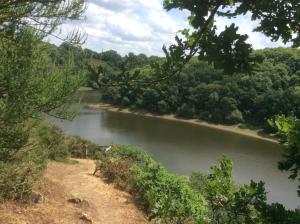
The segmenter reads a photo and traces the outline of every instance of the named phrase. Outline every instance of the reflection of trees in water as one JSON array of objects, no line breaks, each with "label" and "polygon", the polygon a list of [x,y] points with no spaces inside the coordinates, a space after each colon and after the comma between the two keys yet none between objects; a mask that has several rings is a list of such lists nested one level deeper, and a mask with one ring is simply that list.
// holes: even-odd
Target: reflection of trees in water
[{"label": "reflection of trees in water", "polygon": [[110,130],[118,130],[128,137],[132,136],[135,138],[147,139],[165,144],[174,145],[179,145],[185,148],[191,147],[199,149],[209,149],[213,151],[221,151],[224,153],[229,153],[236,152],[246,154],[253,154],[253,151],[259,151],[262,156],[267,156],[270,152],[275,150],[279,151],[280,146],[257,139],[239,135],[236,134],[199,126],[187,124],[179,122],[160,119],[149,117],[138,116],[136,115],[105,111],[106,112],[101,113],[101,122],[104,127]]}]

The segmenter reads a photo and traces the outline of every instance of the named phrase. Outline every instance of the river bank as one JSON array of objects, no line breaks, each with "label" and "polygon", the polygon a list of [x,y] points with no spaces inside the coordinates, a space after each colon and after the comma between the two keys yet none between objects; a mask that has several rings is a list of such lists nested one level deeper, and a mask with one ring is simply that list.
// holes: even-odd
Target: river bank
[{"label": "river bank", "polygon": [[138,116],[153,117],[168,120],[187,123],[200,126],[224,131],[233,133],[250,137],[255,138],[274,143],[278,143],[278,141],[273,137],[265,133],[261,130],[253,130],[241,128],[240,129],[239,125],[228,125],[214,124],[203,121],[196,119],[188,119],[180,118],[173,114],[165,115],[160,115],[147,112],[143,111],[132,111],[127,108],[112,106],[114,105],[103,103],[89,103],[86,105],[90,108],[97,109],[101,109],[114,112],[118,112],[122,113],[140,115]]}]

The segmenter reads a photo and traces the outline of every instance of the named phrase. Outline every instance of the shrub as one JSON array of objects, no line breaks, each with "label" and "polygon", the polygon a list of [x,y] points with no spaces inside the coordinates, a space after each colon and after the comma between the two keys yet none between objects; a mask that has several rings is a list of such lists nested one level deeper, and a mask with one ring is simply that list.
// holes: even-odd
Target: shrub
[{"label": "shrub", "polygon": [[70,153],[67,146],[64,141],[65,141],[65,137],[63,132],[60,128],[53,126],[49,125],[48,123],[44,122],[37,128],[37,136],[39,139],[41,146],[47,149],[49,159],[57,161],[65,161],[69,159],[70,155]]},{"label": "shrub", "polygon": [[241,112],[237,109],[235,110],[234,110],[225,117],[225,122],[229,124],[235,124],[239,123],[244,122],[243,116]]},{"label": "shrub", "polygon": [[134,164],[142,164],[147,156],[145,152],[137,147],[129,146],[114,145],[111,150],[103,154],[97,159],[101,158],[101,162],[96,162],[97,167],[102,173],[107,180],[116,184],[116,186],[122,189],[125,189],[129,191],[133,190],[131,181],[130,170]]},{"label": "shrub", "polygon": [[286,210],[283,205],[277,203],[277,204],[268,205],[266,201],[267,197],[263,181],[256,184],[253,180],[249,185],[238,186],[240,187],[235,186],[232,180],[232,163],[225,156],[218,161],[216,165],[212,166],[212,172],[208,176],[201,173],[193,173],[190,178],[190,185],[194,190],[203,194],[208,202],[209,216],[212,223],[249,224],[253,223],[276,224],[293,224],[300,223],[300,211],[298,210],[290,211],[292,210]]},{"label": "shrub", "polygon": [[195,108],[193,106],[189,105],[188,105],[184,103],[183,105],[179,107],[177,111],[177,115],[181,116],[182,117],[189,118],[193,118],[195,116],[196,112]]},{"label": "shrub", "polygon": [[131,186],[130,185],[129,179],[130,169],[132,165],[132,162],[128,160],[118,160],[114,161],[110,160],[104,160],[100,166],[100,170],[105,177],[106,177],[108,182],[113,183],[115,183],[117,187],[121,189],[130,191]]},{"label": "shrub", "polygon": [[0,162],[0,199],[8,198],[11,199],[24,199],[30,195],[31,195],[33,185],[39,180],[43,173],[46,167],[47,163],[47,155],[46,151],[41,148],[34,147],[29,150],[27,149],[20,151],[13,161],[7,162]]},{"label": "shrub", "polygon": [[199,172],[193,172],[189,179],[189,183],[192,189],[193,189],[198,192],[205,192],[205,190],[207,186],[207,175],[205,175]]},{"label": "shrub", "polygon": [[188,183],[188,178],[173,175],[167,172],[160,164],[156,162],[147,154],[141,149],[129,146],[114,146],[106,155],[101,164],[102,170],[102,174],[111,181],[116,182],[118,186],[125,187],[135,193],[140,198],[143,205],[148,213],[150,218],[163,223],[203,223],[207,218],[207,208],[205,200],[200,194],[192,190]]},{"label": "shrub", "polygon": [[131,103],[129,98],[125,96],[125,97],[122,98],[121,105],[124,106],[129,106]]},{"label": "shrub", "polygon": [[206,214],[207,212],[205,199],[199,194],[194,191],[189,187],[187,178],[174,175],[167,172],[162,166],[151,159],[150,159],[141,167],[136,166],[134,169],[134,185],[143,199],[144,205],[150,214],[150,218],[163,223],[202,223],[207,219]]},{"label": "shrub", "polygon": [[164,114],[168,113],[170,112],[170,108],[168,104],[163,100],[162,100],[158,102],[158,112]]},{"label": "shrub", "polygon": [[113,144],[112,149],[105,153],[105,159],[124,160],[129,160],[133,163],[138,164],[143,164],[146,159],[150,158],[150,156],[143,150],[137,147],[132,146],[120,145],[114,145]]},{"label": "shrub", "polygon": [[105,153],[98,164],[101,168],[102,173],[107,180],[128,191],[138,198],[151,219],[158,223],[179,223],[217,223],[246,224],[259,223],[268,224],[272,223],[276,224],[299,223],[300,218],[300,214],[299,210],[290,211],[285,209],[282,205],[278,204],[268,205],[266,201],[266,193],[263,182],[256,183],[252,181],[249,185],[237,186],[234,185],[232,174],[232,162],[226,157],[222,157],[217,164],[211,167],[211,173],[207,175],[197,172],[193,173],[189,179],[185,177],[174,175],[167,172],[163,166],[155,161],[144,151],[136,147],[128,146],[114,145],[111,150]]},{"label": "shrub", "polygon": [[30,127],[28,134],[27,132],[28,138],[27,144],[22,147],[16,152],[12,155],[10,161],[0,161],[0,199],[24,199],[31,194],[32,188],[35,183],[39,180],[43,173],[47,165],[48,153],[42,145],[39,138],[37,137],[37,133],[36,131],[40,124],[40,121],[36,120],[29,120],[26,124],[26,126]]},{"label": "shrub", "polygon": [[204,175],[200,173],[193,173],[190,178],[190,185],[195,191],[200,192],[204,195],[208,203],[209,215],[212,223],[229,223],[236,224],[259,223],[261,213],[257,207],[261,203],[265,203],[266,197],[264,188],[262,183],[257,184],[253,182],[249,186],[245,185],[237,188],[234,184],[232,174],[232,163],[227,157],[222,157],[217,164],[211,167],[212,172],[208,175]]},{"label": "shrub", "polygon": [[76,137],[66,137],[65,142],[72,157],[84,159],[100,159],[102,156],[103,158],[103,151],[102,151],[100,146],[91,142],[92,141],[85,140],[79,137],[75,136]]}]

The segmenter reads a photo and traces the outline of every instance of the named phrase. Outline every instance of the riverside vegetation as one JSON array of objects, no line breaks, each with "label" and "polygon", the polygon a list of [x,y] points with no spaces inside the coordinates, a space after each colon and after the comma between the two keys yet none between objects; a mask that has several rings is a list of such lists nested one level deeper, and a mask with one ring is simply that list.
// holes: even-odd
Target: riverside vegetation
[{"label": "riverside vegetation", "polygon": [[[0,200],[28,198],[32,191],[32,187],[41,177],[49,159],[68,162],[70,156],[97,159],[102,175],[118,186],[132,193],[143,206],[151,219],[161,223],[299,223],[299,210],[289,211],[279,204],[267,205],[263,183],[252,183],[242,186],[235,186],[232,179],[232,164],[226,157],[222,158],[213,166],[209,175],[194,173],[190,178],[177,176],[169,173],[142,150],[129,146],[115,146],[106,154],[102,154],[98,146],[78,138],[66,138],[59,129],[39,122],[44,113],[67,119],[74,114],[67,110],[68,104],[77,89],[85,83],[94,87],[101,87],[106,99],[115,103],[135,108],[139,107],[162,113],[175,112],[182,116],[192,117],[196,116],[217,122],[234,123],[245,120],[262,124],[277,114],[283,114],[287,116],[299,116],[299,55],[296,49],[281,49],[252,52],[252,46],[246,43],[247,35],[242,35],[237,32],[238,28],[233,23],[218,34],[214,25],[215,15],[230,18],[251,13],[253,20],[259,20],[256,31],[261,32],[275,41],[281,38],[284,43],[291,42],[295,48],[300,46],[299,15],[299,2],[294,0],[286,1],[248,1],[230,0],[200,1],[164,0],[164,6],[168,11],[174,8],[191,11],[189,22],[193,29],[181,31],[174,44],[168,48],[164,47],[165,58],[138,56],[129,53],[124,64],[122,57],[112,51],[104,52],[98,61],[91,55],[91,60],[81,68],[76,52],[82,40],[79,32],[73,32],[65,40],[66,51],[57,58],[55,47],[42,41],[56,30],[64,21],[80,19],[86,7],[84,0],[48,0],[42,1],[3,0],[0,4]],[[291,173],[290,179],[299,179],[299,122],[298,118],[281,116],[271,122],[273,130],[278,129],[279,138],[286,148],[285,160],[278,167]],[[85,50],[87,54],[98,56],[91,51]],[[194,60],[197,54],[201,58],[200,62]],[[83,58],[82,64],[88,60]]]},{"label": "riverside vegetation", "polygon": [[[254,51],[251,55],[253,69],[251,73],[241,72],[228,75],[204,61],[200,61],[196,58],[192,58],[182,71],[176,78],[153,84],[146,84],[148,80],[153,80],[156,76],[151,65],[155,62],[163,63],[165,59],[152,56],[148,57],[142,54],[129,53],[123,57],[114,51],[109,51],[98,53],[88,49],[76,48],[64,43],[60,47],[48,46],[52,49],[51,58],[63,65],[66,59],[64,55],[69,51],[74,52],[74,63],[76,67],[86,73],[85,85],[101,91],[102,100],[113,105],[126,107],[132,110],[144,110],[159,114],[174,114],[184,118],[198,118],[209,122],[225,124],[234,124],[241,123],[256,127],[263,127],[266,131],[270,131],[270,127],[267,123],[268,119],[274,118],[278,114],[289,116],[299,116],[300,110],[300,50],[293,48],[273,48]],[[130,81],[137,78],[139,82]]]},{"label": "riverside vegetation", "polygon": [[[148,215],[148,217],[158,223],[274,223],[286,224],[300,223],[300,210],[286,210],[283,205],[276,203],[269,206],[266,202],[267,195],[263,182],[256,183],[252,181],[247,185],[238,186],[234,184],[232,175],[233,163],[224,156],[217,163],[211,167],[211,172],[207,174],[196,172],[189,177],[181,176],[169,173],[163,166],[155,161],[142,149],[132,146],[114,145],[108,152],[104,152],[101,147],[91,142],[77,137],[65,136],[60,129],[40,120],[32,120],[31,123],[34,128],[30,138],[37,144],[43,153],[28,154],[33,159],[31,164],[17,164],[13,167],[6,167],[9,172],[1,173],[0,180],[1,189],[5,189],[1,195],[2,198],[9,197],[21,198],[25,199],[30,196],[32,186],[38,180],[46,166],[48,159],[63,162],[72,163],[71,158],[95,159],[96,169],[100,170],[100,176],[121,189],[130,192]],[[25,178],[29,170],[31,174],[31,179]],[[15,178],[16,173],[19,178]]]}]

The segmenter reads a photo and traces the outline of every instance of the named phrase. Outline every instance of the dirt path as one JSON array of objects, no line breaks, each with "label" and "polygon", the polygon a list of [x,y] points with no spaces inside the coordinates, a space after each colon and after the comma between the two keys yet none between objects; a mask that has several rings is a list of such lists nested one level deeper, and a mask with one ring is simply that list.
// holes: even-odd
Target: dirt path
[{"label": "dirt path", "polygon": [[[45,197],[45,202],[39,204],[29,205],[23,205],[7,202],[0,205],[0,223],[11,224],[74,224],[89,223],[80,220],[80,215],[83,211],[92,219],[94,224],[134,224],[147,223],[145,216],[136,206],[133,202],[131,196],[125,192],[116,189],[111,185],[109,185],[99,178],[92,176],[94,165],[93,161],[85,160],[78,160],[79,164],[70,165],[61,163],[51,162],[48,167],[41,189],[37,190]],[[73,204],[67,201],[73,197],[77,197],[87,201],[88,205]]]}]

